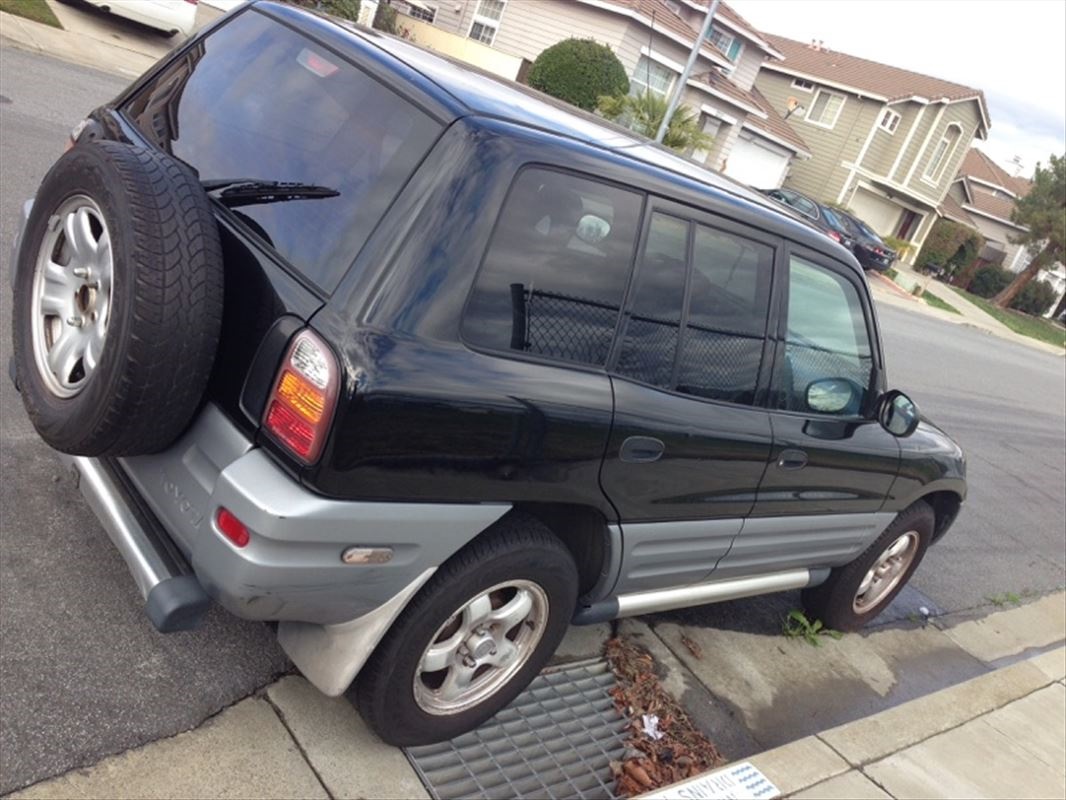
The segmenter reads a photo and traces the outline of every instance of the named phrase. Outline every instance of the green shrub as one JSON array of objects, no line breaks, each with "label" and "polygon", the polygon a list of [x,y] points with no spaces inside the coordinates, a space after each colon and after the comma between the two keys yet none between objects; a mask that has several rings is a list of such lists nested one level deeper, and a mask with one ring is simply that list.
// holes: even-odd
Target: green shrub
[{"label": "green shrub", "polygon": [[1033,279],[1021,289],[1018,294],[1010,304],[1011,308],[1036,316],[1041,316],[1046,313],[1057,299],[1057,295],[1054,289],[1047,282],[1037,279]]},{"label": "green shrub", "polygon": [[591,39],[576,39],[572,38],[558,43],[544,50],[535,60],[529,73],[528,80],[530,86],[588,111],[595,110],[599,97],[606,95],[625,95],[629,90],[629,82],[622,64],[610,48]]},{"label": "green shrub", "polygon": [[1007,270],[1000,267],[989,266],[978,270],[975,274],[969,286],[969,292],[985,298],[990,298],[996,295],[1010,284],[1014,276]]},{"label": "green shrub", "polygon": [[[615,121],[648,138],[655,138],[667,109],[667,100],[650,92],[639,95],[600,96],[597,108],[598,113],[608,119]],[[663,144],[670,148],[683,153],[695,150],[710,150],[715,138],[702,131],[699,124],[700,113],[681,103],[672,116],[663,139]]]},{"label": "green shrub", "polygon": [[397,12],[393,7],[382,0],[378,6],[372,24],[374,28],[390,34],[397,34]]},{"label": "green shrub", "polygon": [[314,0],[289,0],[297,5],[314,10],[320,10],[328,14],[354,21],[358,19],[361,4],[361,0]]},{"label": "green shrub", "polygon": [[915,262],[919,266],[933,264],[944,269],[949,274],[963,271],[973,263],[984,244],[984,240],[980,233],[969,227],[942,217],[934,223]]}]

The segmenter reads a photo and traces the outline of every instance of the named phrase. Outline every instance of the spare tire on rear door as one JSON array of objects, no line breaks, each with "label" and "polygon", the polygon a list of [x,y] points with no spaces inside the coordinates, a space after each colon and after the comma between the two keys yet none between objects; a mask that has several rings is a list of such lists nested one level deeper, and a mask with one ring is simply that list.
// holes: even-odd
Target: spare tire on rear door
[{"label": "spare tire on rear door", "polygon": [[162,451],[187,427],[204,394],[217,348],[223,308],[223,268],[219,233],[210,202],[190,169],[164,153],[113,141],[96,141],[76,145],[59,159],[42,181],[21,243],[14,286],[13,335],[17,378],[27,412],[38,433],[51,446],[66,453],[88,456],[136,455]]}]

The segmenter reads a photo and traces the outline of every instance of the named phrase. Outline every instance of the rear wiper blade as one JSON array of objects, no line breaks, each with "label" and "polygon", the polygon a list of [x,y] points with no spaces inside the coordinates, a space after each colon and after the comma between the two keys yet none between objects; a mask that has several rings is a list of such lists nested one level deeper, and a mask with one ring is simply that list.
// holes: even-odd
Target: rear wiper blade
[{"label": "rear wiper blade", "polygon": [[338,190],[325,186],[295,182],[254,180],[255,179],[216,179],[201,181],[202,188],[226,207],[234,207],[296,200],[329,198],[341,195]]}]

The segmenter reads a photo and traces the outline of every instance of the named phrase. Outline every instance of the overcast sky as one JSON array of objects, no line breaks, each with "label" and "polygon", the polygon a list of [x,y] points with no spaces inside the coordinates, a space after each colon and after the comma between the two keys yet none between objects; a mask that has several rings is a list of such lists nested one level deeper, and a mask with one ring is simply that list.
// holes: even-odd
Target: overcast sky
[{"label": "overcast sky", "polygon": [[819,38],[831,49],[983,89],[989,105],[992,126],[987,140],[976,144],[1005,168],[1014,155],[1022,157],[1024,175],[1030,175],[1037,161],[1047,164],[1049,153],[1066,154],[1066,2],[1059,0],[827,0],[728,0],[730,5],[758,29],[801,41]]}]

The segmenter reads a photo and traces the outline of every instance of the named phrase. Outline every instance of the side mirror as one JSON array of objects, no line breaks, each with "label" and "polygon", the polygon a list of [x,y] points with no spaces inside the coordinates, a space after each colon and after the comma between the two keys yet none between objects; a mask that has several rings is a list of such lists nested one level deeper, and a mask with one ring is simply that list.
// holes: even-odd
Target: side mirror
[{"label": "side mirror", "polygon": [[808,385],[805,396],[807,408],[818,413],[838,414],[853,406],[857,409],[861,391],[852,381],[842,378],[831,378],[815,381]]},{"label": "side mirror", "polygon": [[920,413],[918,407],[909,397],[899,390],[892,390],[883,395],[879,401],[877,411],[877,419],[885,430],[898,437],[907,437],[914,432],[920,421]]}]

